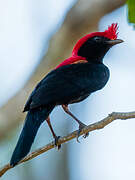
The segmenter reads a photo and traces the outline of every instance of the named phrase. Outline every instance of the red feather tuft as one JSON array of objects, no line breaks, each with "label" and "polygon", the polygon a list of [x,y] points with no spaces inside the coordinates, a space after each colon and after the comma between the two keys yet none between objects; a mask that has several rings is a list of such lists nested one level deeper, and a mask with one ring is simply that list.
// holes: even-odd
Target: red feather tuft
[{"label": "red feather tuft", "polygon": [[118,32],[117,34],[118,26],[118,24],[117,23],[113,23],[112,25],[108,27],[108,29],[104,31],[104,36],[112,40],[117,39]]},{"label": "red feather tuft", "polygon": [[117,31],[118,29],[118,25],[117,23],[113,23],[112,25],[108,27],[108,29],[103,32],[95,32],[88,34],[80,39],[76,44],[73,49],[72,54],[74,56],[76,56],[78,52],[78,51],[83,44],[90,38],[91,38],[95,36],[103,36],[108,38],[112,40],[117,39],[117,35],[118,35]]}]

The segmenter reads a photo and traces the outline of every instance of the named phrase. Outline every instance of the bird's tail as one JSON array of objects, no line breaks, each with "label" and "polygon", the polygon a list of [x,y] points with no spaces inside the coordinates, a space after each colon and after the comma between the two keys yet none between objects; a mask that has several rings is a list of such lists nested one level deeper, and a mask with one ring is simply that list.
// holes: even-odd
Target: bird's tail
[{"label": "bird's tail", "polygon": [[36,135],[39,128],[41,124],[48,116],[53,109],[55,107],[53,106],[42,109],[36,109],[30,110],[27,114],[23,128],[18,141],[12,156],[11,158],[10,165],[14,166],[29,153],[31,147]]}]

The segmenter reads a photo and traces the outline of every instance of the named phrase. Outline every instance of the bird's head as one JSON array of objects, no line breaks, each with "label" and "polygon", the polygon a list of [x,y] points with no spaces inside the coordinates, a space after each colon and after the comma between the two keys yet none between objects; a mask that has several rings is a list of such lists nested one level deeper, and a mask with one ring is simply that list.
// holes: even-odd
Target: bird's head
[{"label": "bird's head", "polygon": [[118,25],[113,23],[112,25],[108,27],[108,29],[103,32],[94,32],[87,35],[80,39],[76,44],[73,49],[72,54],[74,56],[79,56],[84,57],[89,61],[102,61],[103,58],[107,52],[112,46],[123,42],[123,40],[117,38],[118,32],[117,34]]}]

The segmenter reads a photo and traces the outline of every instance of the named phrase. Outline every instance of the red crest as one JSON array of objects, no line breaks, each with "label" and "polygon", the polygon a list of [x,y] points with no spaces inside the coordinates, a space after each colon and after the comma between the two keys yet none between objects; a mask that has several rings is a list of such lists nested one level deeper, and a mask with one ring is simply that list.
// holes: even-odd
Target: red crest
[{"label": "red crest", "polygon": [[94,37],[95,36],[102,36],[108,38],[112,40],[117,39],[117,35],[118,35],[117,31],[118,29],[118,25],[117,23],[113,23],[112,25],[108,27],[108,29],[103,32],[95,32],[88,34],[80,39],[76,44],[73,49],[72,54],[74,56],[76,56],[78,51],[83,44],[90,38]]},{"label": "red crest", "polygon": [[79,40],[78,41],[74,47],[72,52],[72,56],[69,58],[65,60],[56,67],[56,69],[62,66],[70,64],[78,63],[82,63],[82,62],[86,63],[87,61],[85,57],[82,57],[78,56],[78,51],[83,44],[90,38],[94,37],[95,36],[102,36],[112,40],[118,39],[117,38],[118,32],[117,34],[118,27],[117,23],[113,23],[112,25],[108,27],[108,29],[103,32],[94,32],[86,35]]}]

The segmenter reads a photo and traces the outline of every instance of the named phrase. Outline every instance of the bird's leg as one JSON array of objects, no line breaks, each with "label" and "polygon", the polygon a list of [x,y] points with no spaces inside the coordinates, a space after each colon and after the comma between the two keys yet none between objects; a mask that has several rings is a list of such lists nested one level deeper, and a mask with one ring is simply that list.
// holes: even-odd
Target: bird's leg
[{"label": "bird's leg", "polygon": [[[81,131],[86,125],[79,120],[69,111],[68,106],[69,105],[64,105],[63,103],[62,107],[66,113],[70,115],[74,120],[76,120],[79,125],[78,135],[77,138],[78,143],[80,141],[78,139]],[[82,137],[86,138],[89,134],[90,133],[87,133]]]},{"label": "bird's leg", "polygon": [[48,116],[46,120],[50,129],[55,140],[55,144],[58,148],[58,151],[61,147],[61,145],[58,145],[58,140],[60,137],[61,136],[56,136],[56,135],[53,129],[50,121],[50,117]]}]

